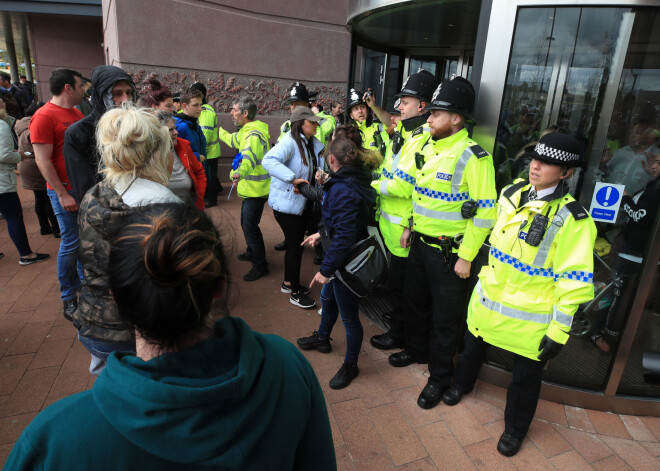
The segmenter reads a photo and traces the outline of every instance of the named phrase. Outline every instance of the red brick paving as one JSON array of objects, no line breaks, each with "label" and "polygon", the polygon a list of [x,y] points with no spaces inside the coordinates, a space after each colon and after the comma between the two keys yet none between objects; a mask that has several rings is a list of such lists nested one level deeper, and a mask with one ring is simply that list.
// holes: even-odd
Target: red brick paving
[{"label": "red brick paving", "polygon": [[[432,410],[421,410],[415,402],[426,379],[423,364],[396,370],[387,364],[386,354],[371,347],[366,339],[380,330],[364,318],[365,340],[359,365],[362,374],[347,388],[340,391],[331,390],[327,383],[341,365],[346,341],[340,323],[333,333],[333,352],[326,355],[315,352],[304,352],[318,375],[326,396],[339,470],[382,470],[393,469],[411,471],[440,470],[553,470],[660,470],[660,418],[622,416],[541,401],[529,434],[517,456],[508,459],[496,453],[496,443],[503,430],[503,411],[506,395],[502,388],[482,382],[453,409],[442,405]],[[95,378],[88,374],[89,355],[76,339],[75,329],[61,317],[55,260],[58,242],[50,236],[40,236],[33,208],[32,193],[19,190],[32,249],[52,254],[50,261],[23,267],[18,266],[16,251],[8,236],[5,222],[0,219],[0,250],[6,254],[0,261],[0,466],[4,462],[20,433],[39,411],[59,399],[91,387]],[[253,283],[246,283],[240,278],[250,267],[236,260],[235,254],[243,251],[244,243],[238,222],[240,205],[235,196],[229,203],[220,198],[219,206],[208,211],[224,234],[225,244],[233,250],[230,256],[233,277],[231,310],[233,315],[244,318],[255,330],[281,335],[291,341],[318,328],[319,317],[316,310],[303,311],[289,304],[287,296],[279,292],[283,268],[283,254],[272,249],[283,238],[269,208],[265,211],[262,226],[266,241],[271,275]],[[308,281],[314,274],[312,251],[306,250],[302,268],[302,281]],[[314,288],[311,296],[319,300],[319,288]]]}]

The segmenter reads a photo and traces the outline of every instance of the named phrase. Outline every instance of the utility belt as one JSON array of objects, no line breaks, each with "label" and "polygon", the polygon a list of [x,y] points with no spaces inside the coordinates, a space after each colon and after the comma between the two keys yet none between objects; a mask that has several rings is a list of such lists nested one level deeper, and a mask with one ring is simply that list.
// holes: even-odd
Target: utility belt
[{"label": "utility belt", "polygon": [[450,264],[453,254],[453,249],[459,250],[458,249],[464,235],[459,234],[454,237],[442,236],[438,237],[434,237],[419,233],[417,234],[423,243],[438,248],[444,259],[444,267],[446,272],[450,268]]}]

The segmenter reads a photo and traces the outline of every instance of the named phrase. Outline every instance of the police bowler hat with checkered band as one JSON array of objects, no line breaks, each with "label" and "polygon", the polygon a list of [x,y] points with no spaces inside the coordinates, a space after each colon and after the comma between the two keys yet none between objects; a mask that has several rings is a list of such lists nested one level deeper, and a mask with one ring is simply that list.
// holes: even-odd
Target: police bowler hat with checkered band
[{"label": "police bowler hat with checkered band", "polygon": [[582,146],[577,140],[567,135],[557,132],[553,132],[541,137],[539,141],[530,153],[534,158],[543,162],[564,167],[577,167],[584,166],[585,162],[582,156]]},{"label": "police bowler hat with checkered band", "polygon": [[397,98],[408,96],[414,97],[424,101],[429,101],[434,91],[439,84],[439,80],[432,74],[426,70],[420,69],[417,73],[410,75],[404,83],[400,92],[394,96]]},{"label": "police bowler hat with checkered band", "polygon": [[310,99],[316,98],[318,94],[317,92],[308,92],[308,91],[305,85],[299,82],[295,82],[291,88],[289,92],[289,96],[285,100],[286,103],[303,102],[309,103]]},{"label": "police bowler hat with checkered band", "polygon": [[359,91],[353,88],[352,87],[349,91],[349,100],[350,100],[348,104],[348,114],[350,115],[351,110],[354,106],[365,103],[363,99],[363,94]]},{"label": "police bowler hat with checkered band", "polygon": [[473,113],[475,98],[475,91],[473,85],[463,77],[457,76],[438,85],[431,99],[431,103],[427,107],[428,110],[444,110],[462,115],[470,122],[474,124]]}]

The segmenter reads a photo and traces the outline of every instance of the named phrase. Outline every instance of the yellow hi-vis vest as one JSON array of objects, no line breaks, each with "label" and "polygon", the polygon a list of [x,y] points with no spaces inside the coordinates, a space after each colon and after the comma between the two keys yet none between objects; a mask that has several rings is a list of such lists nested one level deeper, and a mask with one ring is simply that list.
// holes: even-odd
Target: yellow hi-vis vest
[{"label": "yellow hi-vis vest", "polygon": [[218,121],[216,112],[209,103],[202,106],[202,111],[198,119],[198,123],[201,128],[207,143],[206,154],[206,159],[215,159],[220,157],[221,150],[220,149],[220,143],[218,135]]},{"label": "yellow hi-vis vest", "polygon": [[324,146],[327,146],[328,142],[332,136],[332,134],[336,126],[336,121],[334,117],[323,110],[316,115],[322,118],[317,129],[315,136]]},{"label": "yellow hi-vis vest", "polygon": [[376,214],[383,239],[389,251],[394,255],[400,257],[407,257],[410,249],[401,247],[400,240],[405,228],[409,227],[412,214],[412,201],[410,195],[401,197],[387,192],[387,186],[393,179],[399,164],[407,155],[419,150],[429,136],[428,132],[429,128],[425,125],[407,132],[400,122],[388,143],[384,160],[379,170],[379,178],[371,183],[378,195],[378,209]]},{"label": "yellow hi-vis vest", "polygon": [[267,171],[262,167],[262,160],[269,148],[268,140],[269,136],[267,124],[257,120],[246,123],[238,132],[232,134],[220,127],[219,136],[222,141],[229,146],[238,149],[242,157],[241,163],[238,169],[230,171],[230,179],[234,173],[239,173],[240,179],[237,188],[238,195],[242,198],[264,197],[269,194],[270,182],[270,177]]},{"label": "yellow hi-vis vest", "polygon": [[[503,190],[497,205],[497,220],[490,237],[491,248],[488,264],[480,271],[478,283],[472,295],[468,309],[468,329],[476,336],[481,337],[490,344],[534,360],[538,359],[540,342],[545,335],[562,345],[566,343],[574,315],[579,305],[593,299],[593,251],[597,228],[588,213],[561,185],[552,195],[520,205],[521,194],[530,188],[529,182],[519,180]],[[525,242],[527,231],[535,214],[548,214],[549,222],[540,244],[534,247]]]},{"label": "yellow hi-vis vest", "polygon": [[[495,184],[493,163],[490,155],[470,139],[465,128],[457,133],[444,139],[429,139],[419,153],[404,161],[399,166],[399,171],[395,176],[395,186],[402,187],[407,195],[409,190],[412,197],[414,228],[415,232],[435,238],[443,236],[454,238],[462,234],[462,240],[458,249],[458,255],[465,260],[472,261],[479,251],[495,222],[495,206],[497,195]],[[461,212],[463,204],[469,200],[476,202],[477,210],[473,217],[465,219]]]},{"label": "yellow hi-vis vest", "polygon": [[370,126],[366,126],[366,121],[359,122],[355,120],[355,124],[361,132],[363,139],[363,148],[370,150],[376,150],[384,156],[387,154],[387,148],[389,141],[389,137],[382,124],[373,122]]}]

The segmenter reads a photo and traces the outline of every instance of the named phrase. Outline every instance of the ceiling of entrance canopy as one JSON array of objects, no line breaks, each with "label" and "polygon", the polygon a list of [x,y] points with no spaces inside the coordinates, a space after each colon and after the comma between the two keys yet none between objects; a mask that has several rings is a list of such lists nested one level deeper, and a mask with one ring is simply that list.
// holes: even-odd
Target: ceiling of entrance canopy
[{"label": "ceiling of entrance canopy", "polygon": [[349,12],[347,24],[350,31],[356,35],[358,44],[378,49],[388,49],[393,48],[408,50],[443,47],[448,48],[468,48],[474,46],[481,4],[481,0],[410,1],[366,0],[349,0]]}]

